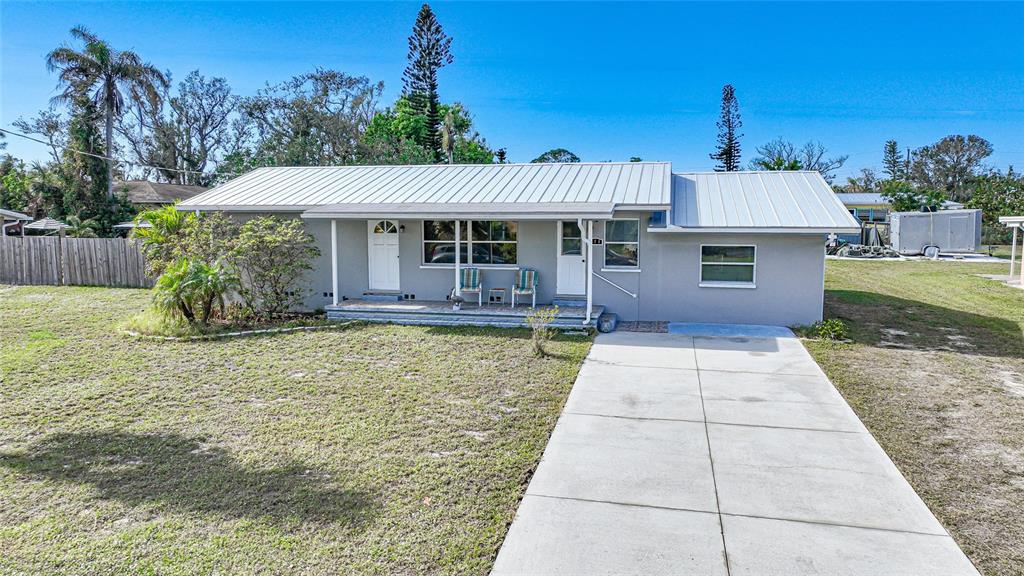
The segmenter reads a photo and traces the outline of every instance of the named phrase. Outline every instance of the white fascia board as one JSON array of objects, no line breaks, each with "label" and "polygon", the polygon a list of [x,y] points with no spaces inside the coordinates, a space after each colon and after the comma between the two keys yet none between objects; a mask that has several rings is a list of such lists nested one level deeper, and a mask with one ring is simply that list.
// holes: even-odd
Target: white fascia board
[{"label": "white fascia board", "polygon": [[368,212],[347,212],[334,214],[322,212],[314,213],[304,213],[300,216],[305,219],[315,219],[362,220],[383,218],[425,220],[573,220],[581,218],[603,220],[613,218],[611,213],[602,214],[590,213],[495,213],[481,212],[477,213],[469,212],[422,212],[418,213],[404,212]]},{"label": "white fascia board", "polygon": [[197,211],[206,212],[243,212],[247,213],[254,212],[280,212],[288,213],[303,212],[314,207],[312,206],[276,205],[185,205],[179,204],[175,207],[180,211],[189,212]]},{"label": "white fascia board", "polygon": [[859,233],[862,228],[840,227],[691,227],[667,226],[665,227],[648,227],[647,231],[651,233],[679,233],[700,234],[704,233],[717,234],[827,234],[831,233],[846,234]]}]

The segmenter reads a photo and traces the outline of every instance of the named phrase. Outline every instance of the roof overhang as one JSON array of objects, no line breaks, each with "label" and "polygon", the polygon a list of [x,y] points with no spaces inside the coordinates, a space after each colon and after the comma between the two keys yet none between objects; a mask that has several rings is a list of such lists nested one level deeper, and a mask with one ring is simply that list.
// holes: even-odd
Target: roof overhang
[{"label": "roof overhang", "polygon": [[316,207],[303,212],[302,217],[308,219],[362,219],[385,218],[448,219],[493,219],[497,218],[521,220],[588,219],[608,219],[613,217],[616,206],[611,203],[400,203],[393,204],[343,203]]},{"label": "roof overhang", "polygon": [[701,234],[828,234],[832,233],[841,234],[860,233],[861,227],[686,227],[670,225],[663,227],[649,227],[647,232],[656,233],[678,233]]},{"label": "roof overhang", "polygon": [[175,205],[178,211],[191,212],[234,212],[253,213],[272,212],[281,213],[285,212],[296,213],[300,213],[310,209],[317,208],[317,206],[275,205],[240,205],[228,204],[222,205],[212,204],[190,205],[184,205],[180,204]]},{"label": "roof overhang", "polygon": [[31,221],[34,219],[32,217],[22,213],[10,210],[0,209],[0,217],[5,221],[9,220],[16,221]]}]

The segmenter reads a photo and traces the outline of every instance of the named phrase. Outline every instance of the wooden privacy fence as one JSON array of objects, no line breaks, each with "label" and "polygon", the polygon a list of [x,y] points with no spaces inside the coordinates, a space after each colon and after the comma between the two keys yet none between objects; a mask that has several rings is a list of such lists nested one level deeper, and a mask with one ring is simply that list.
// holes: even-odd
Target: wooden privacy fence
[{"label": "wooden privacy fence", "polygon": [[88,285],[118,287],[151,287],[154,281],[145,275],[145,261],[137,242],[123,238],[76,238],[53,236],[37,236],[15,237],[0,236],[0,284],[43,285]]}]

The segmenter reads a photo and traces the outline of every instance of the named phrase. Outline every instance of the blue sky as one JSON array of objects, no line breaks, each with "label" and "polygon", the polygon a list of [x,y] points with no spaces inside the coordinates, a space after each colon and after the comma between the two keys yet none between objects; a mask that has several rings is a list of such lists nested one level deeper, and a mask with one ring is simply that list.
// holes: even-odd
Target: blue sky
[{"label": "blue sky", "polygon": [[[441,99],[461,101],[474,114],[477,127],[493,147],[506,147],[512,161],[528,161],[548,148],[567,147],[585,160],[626,160],[631,156],[672,161],[676,170],[711,169],[721,85],[735,85],[744,122],[744,162],[753,156],[754,147],[779,135],[796,142],[819,139],[833,152],[851,155],[840,176],[879,165],[883,141],[895,137],[903,147],[918,147],[951,133],[977,133],[994,143],[993,166],[1024,165],[1024,3],[738,3],[711,4],[441,3],[431,4],[453,41],[454,63],[440,72]],[[0,5],[0,127],[38,111],[55,92],[56,78],[45,70],[44,54],[67,39],[71,26],[84,24],[119,49],[132,49],[179,80],[192,70],[227,78],[236,92],[247,96],[267,82],[277,82],[320,66],[385,81],[387,103],[400,92],[407,37],[420,4],[159,2],[121,3],[21,3],[4,0]],[[43,148],[10,137],[8,151],[25,158],[44,158]]]}]

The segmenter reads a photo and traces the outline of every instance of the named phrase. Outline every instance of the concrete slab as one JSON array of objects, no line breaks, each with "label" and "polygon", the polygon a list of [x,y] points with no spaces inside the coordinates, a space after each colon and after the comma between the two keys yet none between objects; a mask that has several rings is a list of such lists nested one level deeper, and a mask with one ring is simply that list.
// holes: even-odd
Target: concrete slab
[{"label": "concrete slab", "polygon": [[736,337],[729,338],[695,337],[693,342],[698,369],[704,370],[735,371],[755,373],[771,373],[805,375],[819,375],[823,373],[803,347],[799,340],[794,338],[758,338]]},{"label": "concrete slab", "polygon": [[977,571],[950,537],[887,531],[724,515],[722,518],[728,551],[731,576],[787,576],[803,574],[857,576],[898,576],[915,575],[946,576],[977,575]]},{"label": "concrete slab", "polygon": [[824,375],[808,376],[709,371],[702,371],[700,378],[703,400],[708,422],[860,432],[867,431],[856,415]]},{"label": "concrete slab", "polygon": [[491,573],[495,576],[520,575],[668,575],[726,575],[726,569],[718,518],[716,514],[538,497],[527,495],[521,504]]},{"label": "concrete slab", "polygon": [[945,535],[945,531],[870,435],[835,432],[708,424],[710,447],[714,462],[720,508],[723,513]]},{"label": "concrete slab", "polygon": [[714,484],[703,423],[632,419],[577,415],[565,413],[560,419],[546,449],[541,462],[527,490],[527,494],[704,511],[717,511]]},{"label": "concrete slab", "polygon": [[703,417],[697,371],[688,370],[610,365],[587,361],[582,367],[564,410],[569,413],[590,414],[625,417],[702,421]]},{"label": "concrete slab", "polygon": [[795,334],[788,328],[780,326],[731,324],[697,323],[691,323],[669,322],[668,327],[668,334],[683,334],[693,336],[722,337],[771,338],[795,338]]},{"label": "concrete slab", "polygon": [[587,359],[592,361],[605,364],[659,368],[696,369],[696,363],[693,352],[693,338],[683,335],[671,335],[655,333],[623,332],[613,332],[598,335]]},{"label": "concrete slab", "polygon": [[977,576],[977,572],[863,426],[795,337],[752,338],[746,327],[722,328],[728,336],[706,336],[708,328],[692,327],[680,334],[618,333],[597,336],[498,557],[493,574],[723,574],[726,570],[722,542],[724,538],[733,574],[836,575],[957,574]]}]

